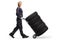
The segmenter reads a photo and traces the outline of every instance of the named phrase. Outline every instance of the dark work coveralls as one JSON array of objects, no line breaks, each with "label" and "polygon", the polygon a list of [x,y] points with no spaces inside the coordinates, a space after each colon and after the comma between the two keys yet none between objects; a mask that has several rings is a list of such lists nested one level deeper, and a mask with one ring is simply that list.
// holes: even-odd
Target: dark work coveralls
[{"label": "dark work coveralls", "polygon": [[12,32],[13,36],[18,29],[19,29],[21,36],[24,36],[22,28],[22,21],[21,17],[23,17],[23,13],[22,15],[23,12],[21,8],[17,7],[16,12],[17,19],[16,22],[17,20],[17,25],[16,26]]}]

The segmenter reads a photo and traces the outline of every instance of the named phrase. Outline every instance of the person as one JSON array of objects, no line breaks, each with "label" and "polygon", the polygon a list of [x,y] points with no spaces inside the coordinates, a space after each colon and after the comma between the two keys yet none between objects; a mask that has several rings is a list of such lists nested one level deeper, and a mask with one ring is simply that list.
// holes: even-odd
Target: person
[{"label": "person", "polygon": [[19,29],[20,33],[23,39],[24,38],[28,38],[30,36],[28,36],[23,33],[22,26],[22,19],[21,19],[23,16],[23,12],[21,8],[22,2],[20,1],[18,2],[18,6],[16,10],[17,22],[17,24],[13,31],[9,34],[12,38],[16,38],[13,36],[18,29]]}]

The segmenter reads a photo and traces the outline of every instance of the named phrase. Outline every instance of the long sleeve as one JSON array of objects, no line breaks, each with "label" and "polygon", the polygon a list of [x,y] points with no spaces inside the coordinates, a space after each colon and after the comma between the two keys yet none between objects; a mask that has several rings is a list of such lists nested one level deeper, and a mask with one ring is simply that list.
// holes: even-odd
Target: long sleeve
[{"label": "long sleeve", "polygon": [[21,8],[17,8],[16,11],[16,12],[17,17],[21,17],[19,18],[23,17],[23,12]]}]

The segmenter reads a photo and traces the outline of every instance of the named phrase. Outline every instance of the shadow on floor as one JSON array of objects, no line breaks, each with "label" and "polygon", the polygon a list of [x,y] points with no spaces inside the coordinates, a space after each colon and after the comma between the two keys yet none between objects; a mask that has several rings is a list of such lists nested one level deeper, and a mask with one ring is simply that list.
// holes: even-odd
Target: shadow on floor
[{"label": "shadow on floor", "polygon": [[35,39],[50,39],[52,37],[50,36],[40,36]]}]

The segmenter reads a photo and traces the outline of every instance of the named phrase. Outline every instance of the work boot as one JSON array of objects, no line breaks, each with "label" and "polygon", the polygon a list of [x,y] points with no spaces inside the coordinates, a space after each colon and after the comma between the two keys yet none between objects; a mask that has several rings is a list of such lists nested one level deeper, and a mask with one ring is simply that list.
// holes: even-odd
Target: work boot
[{"label": "work boot", "polygon": [[30,36],[28,36],[24,34],[23,34],[22,38],[28,38]]},{"label": "work boot", "polygon": [[15,38],[12,33],[8,34],[13,38]]}]

